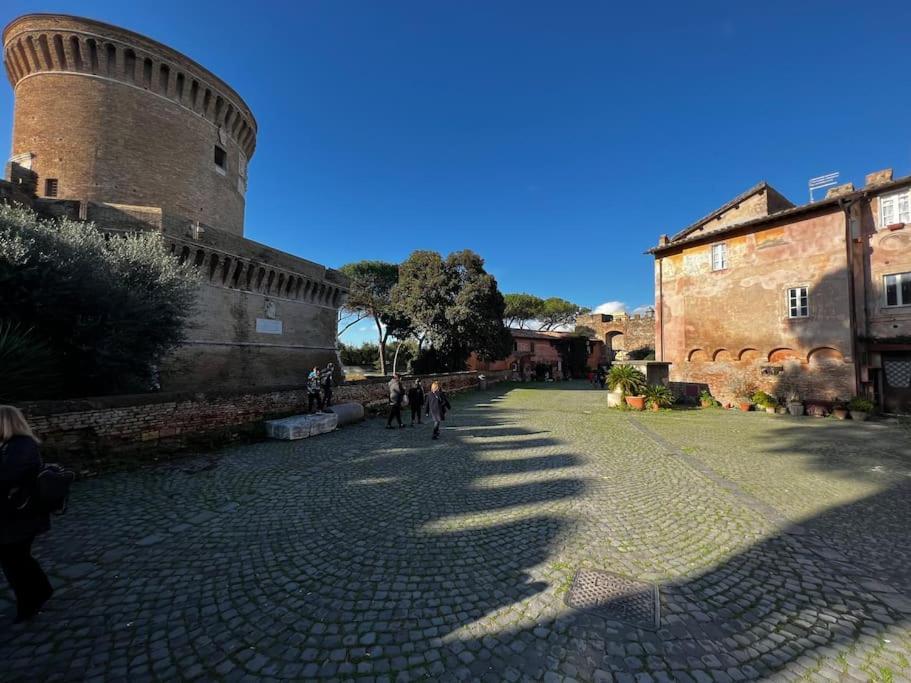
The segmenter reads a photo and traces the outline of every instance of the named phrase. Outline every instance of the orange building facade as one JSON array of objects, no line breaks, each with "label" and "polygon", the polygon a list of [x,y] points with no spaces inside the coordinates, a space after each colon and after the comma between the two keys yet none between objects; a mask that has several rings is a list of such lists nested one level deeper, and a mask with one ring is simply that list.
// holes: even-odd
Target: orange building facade
[{"label": "orange building facade", "polygon": [[[513,328],[509,330],[513,337],[513,351],[506,359],[494,361],[482,361],[472,354],[468,361],[468,369],[478,371],[509,371],[513,379],[526,381],[537,378],[537,370],[543,366],[547,368],[545,372],[553,379],[568,379],[569,371],[557,346],[560,340],[576,336],[574,333],[557,331],[539,331]],[[601,363],[604,350],[604,342],[597,340],[589,340],[587,366],[594,369]]]},{"label": "orange building facade", "polygon": [[863,395],[873,398],[884,411],[895,413],[911,413],[911,176],[894,180],[890,169],[868,175],[864,188],[857,190],[850,184],[832,188],[822,201],[797,207],[763,182],[668,239],[665,235],[651,252],[655,257],[656,326],[656,359],[671,362],[671,382],[684,383],[691,392],[705,386],[721,400],[731,401],[746,388],[761,389],[781,398],[795,393],[805,400],[831,401]]}]

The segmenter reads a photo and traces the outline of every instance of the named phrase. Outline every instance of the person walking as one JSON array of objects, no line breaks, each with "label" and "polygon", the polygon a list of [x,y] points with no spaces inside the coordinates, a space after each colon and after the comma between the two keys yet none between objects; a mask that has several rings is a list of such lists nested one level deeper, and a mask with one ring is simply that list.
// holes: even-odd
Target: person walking
[{"label": "person walking", "polygon": [[431,386],[431,392],[425,397],[426,415],[432,418],[434,425],[432,439],[435,440],[439,438],[440,424],[445,418],[446,410],[452,408],[444,392],[442,391],[438,382],[433,382]]},{"label": "person walking", "polygon": [[421,379],[416,379],[411,387],[408,391],[408,399],[411,415],[411,427],[414,427],[415,419],[417,419],[418,424],[422,424],[421,417],[421,412],[424,405],[425,397],[425,392]]},{"label": "person walking", "polygon": [[37,508],[31,499],[36,495],[37,477],[43,465],[39,450],[39,442],[32,432],[22,413],[14,406],[0,405],[0,566],[16,598],[17,609],[16,624],[34,617],[53,594],[53,589],[38,562],[32,557],[31,548],[36,537],[50,529],[49,514]]},{"label": "person walking", "polygon": [[332,403],[332,391],[334,380],[334,364],[330,361],[321,374],[321,383],[323,394],[323,408],[329,408]]},{"label": "person walking", "polygon": [[318,412],[323,412],[323,403],[321,395],[321,386],[320,373],[318,368],[315,366],[308,376],[307,383],[308,405],[308,412],[312,414],[314,402],[317,404]]},{"label": "person walking", "polygon": [[396,418],[399,428],[404,428],[401,416],[401,410],[403,401],[405,396],[405,392],[398,373],[394,373],[392,378],[388,384],[390,410],[386,427],[388,429],[392,429],[392,421]]}]

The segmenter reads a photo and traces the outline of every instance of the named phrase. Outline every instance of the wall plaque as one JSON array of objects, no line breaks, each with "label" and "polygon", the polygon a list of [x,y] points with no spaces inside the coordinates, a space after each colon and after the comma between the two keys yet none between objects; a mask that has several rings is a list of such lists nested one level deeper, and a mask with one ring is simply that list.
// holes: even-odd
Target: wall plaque
[{"label": "wall plaque", "polygon": [[282,321],[274,319],[256,318],[256,332],[266,334],[283,334],[283,328]]}]

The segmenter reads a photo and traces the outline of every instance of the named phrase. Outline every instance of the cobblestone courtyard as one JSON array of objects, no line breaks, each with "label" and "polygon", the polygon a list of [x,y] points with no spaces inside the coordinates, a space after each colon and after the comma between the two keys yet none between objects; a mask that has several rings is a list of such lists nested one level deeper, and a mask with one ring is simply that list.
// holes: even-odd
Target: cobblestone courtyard
[{"label": "cobblestone courtyard", "polygon": [[[3,595],[0,655],[2,680],[345,680],[488,680],[720,681],[770,679],[911,681],[911,432],[901,426],[713,411],[676,411],[657,414],[607,411],[604,394],[581,386],[500,389],[457,397],[441,441],[431,443],[429,426],[387,432],[379,419],[302,442],[243,445],[141,471],[110,475],[76,484],[72,509],[36,547],[58,590],[47,611],[25,626],[9,626],[13,607]],[[566,594],[578,568],[603,570],[660,584],[661,626],[651,630],[567,607]]]}]

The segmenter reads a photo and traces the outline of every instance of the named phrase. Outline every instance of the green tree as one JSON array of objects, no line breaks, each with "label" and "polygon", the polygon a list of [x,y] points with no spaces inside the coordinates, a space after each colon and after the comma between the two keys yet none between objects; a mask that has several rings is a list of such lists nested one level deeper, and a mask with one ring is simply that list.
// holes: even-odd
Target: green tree
[{"label": "green tree", "polygon": [[380,261],[364,260],[342,266],[341,270],[350,280],[348,299],[344,307],[348,311],[372,317],[376,326],[379,351],[380,372],[386,375],[386,345],[389,337],[408,327],[407,322],[393,308],[391,298],[392,290],[399,278],[399,265]]},{"label": "green tree", "polygon": [[504,295],[505,304],[504,323],[508,328],[516,327],[523,330],[528,321],[537,319],[541,315],[544,302],[541,298],[527,293],[513,293]]},{"label": "green tree", "polygon": [[451,294],[451,274],[440,254],[432,251],[414,251],[399,267],[399,279],[392,291],[392,307],[400,321],[407,321],[409,332],[416,338],[418,355],[423,349],[423,344],[433,331],[443,329],[446,325],[445,315]]},{"label": "green tree", "polygon": [[462,369],[470,353],[475,352],[481,359],[490,360],[505,358],[512,350],[512,336],[503,323],[505,311],[505,302],[495,278],[484,270],[484,260],[469,249],[448,255],[445,264],[450,273],[452,293],[451,302],[446,310],[446,316],[448,336],[439,342],[444,351],[448,349],[452,364]]},{"label": "green tree", "polygon": [[[168,252],[157,232],[132,233],[122,238],[108,238],[91,224],[69,220],[45,221],[29,210],[0,206],[0,315],[5,323],[7,349],[13,348],[11,338],[25,336],[49,351],[49,362],[54,364],[59,378],[59,395],[84,395],[148,389],[155,369],[169,352],[182,342],[196,296],[198,279],[194,268],[189,263],[182,264]],[[33,375],[33,394],[51,391],[51,386]],[[14,363],[12,354],[0,356],[4,364]],[[9,367],[0,367],[0,378],[13,370]]]},{"label": "green tree", "polygon": [[574,325],[577,316],[590,310],[558,297],[552,297],[544,300],[540,311],[538,317],[541,323],[540,330],[545,331],[552,330],[557,327]]}]

